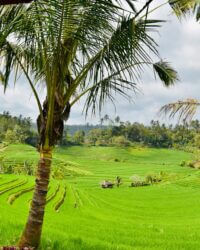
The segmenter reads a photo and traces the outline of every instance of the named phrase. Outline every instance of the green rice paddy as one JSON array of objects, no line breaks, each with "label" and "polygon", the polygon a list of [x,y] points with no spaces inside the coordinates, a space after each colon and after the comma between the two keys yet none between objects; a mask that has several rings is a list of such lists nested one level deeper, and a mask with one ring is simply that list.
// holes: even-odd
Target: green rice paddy
[{"label": "green rice paddy", "polygon": [[[181,151],[165,149],[133,148],[98,147],[70,147],[66,148],[56,148],[54,157],[53,168],[59,167],[65,169],[66,174],[64,180],[52,179],[50,185],[47,197],[48,201],[46,210],[41,249],[70,250],[104,250],[155,249],[159,250],[166,249],[172,250],[185,249],[200,249],[200,171],[186,167],[180,167],[181,161],[191,159],[193,155]],[[34,177],[29,176],[0,174],[0,245],[13,245],[17,242],[26,220],[33,190]],[[38,154],[34,148],[26,145],[10,145],[0,153],[9,164],[16,166],[26,161],[36,164],[38,159]],[[165,176],[162,182],[150,186],[130,188],[131,176],[137,175],[143,177],[149,173],[161,173]],[[100,187],[101,181],[106,180],[115,181],[117,176],[121,176],[123,184],[118,188],[104,189]]]}]

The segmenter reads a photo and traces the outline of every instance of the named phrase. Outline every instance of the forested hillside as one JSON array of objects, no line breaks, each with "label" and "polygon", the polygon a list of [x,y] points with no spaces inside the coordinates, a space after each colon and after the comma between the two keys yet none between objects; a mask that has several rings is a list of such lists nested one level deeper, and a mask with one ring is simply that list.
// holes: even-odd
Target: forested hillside
[{"label": "forested hillside", "polygon": [[22,117],[22,115],[18,116],[12,116],[9,112],[5,111],[4,110],[3,114],[0,114],[0,142],[13,143],[25,143],[33,145],[35,145],[37,140],[37,133],[32,128],[32,122],[30,117]]},{"label": "forested hillside", "polygon": [[[101,120],[100,124],[94,125],[90,124],[82,125],[65,125],[64,135],[62,140],[58,143],[61,145],[83,145],[81,144],[97,146],[128,146],[132,144],[138,144],[146,146],[161,148],[182,148],[189,147],[200,148],[200,123],[197,119],[189,123],[181,124],[173,126],[173,125],[166,126],[165,124],[160,124],[159,121],[151,121],[150,125],[146,125],[139,123],[121,122],[119,116],[116,120],[107,119]],[[19,117],[13,116],[8,112],[3,112],[0,116],[0,142],[11,143],[24,143],[37,146],[38,137],[36,125],[32,121],[30,117],[23,118],[21,114]]]}]

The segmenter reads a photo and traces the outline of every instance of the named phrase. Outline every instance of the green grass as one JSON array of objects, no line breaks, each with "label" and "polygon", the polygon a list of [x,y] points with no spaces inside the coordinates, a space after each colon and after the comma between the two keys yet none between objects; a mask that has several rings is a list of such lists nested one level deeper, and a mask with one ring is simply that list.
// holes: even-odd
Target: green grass
[{"label": "green grass", "polygon": [[[181,161],[191,159],[192,155],[184,152],[173,150],[138,148],[90,147],[70,147],[68,148],[56,148],[53,167],[59,164],[63,166],[70,166],[72,175],[63,180],[51,180],[48,196],[54,193],[60,183],[60,188],[53,199],[47,204],[41,249],[70,250],[101,250],[158,249],[167,249],[171,250],[186,249],[200,249],[200,215],[199,211],[200,205],[200,171],[180,166]],[[8,181],[14,180],[18,183],[23,180],[27,179],[27,183],[0,195],[0,245],[15,244],[23,228],[28,212],[32,192],[28,192],[16,198],[12,205],[8,204],[8,198],[13,194],[32,186],[34,182],[34,177],[8,175],[0,175],[0,185],[7,182],[0,189],[14,185]],[[24,161],[37,162],[38,156],[34,148],[24,145],[10,145],[5,151],[0,153],[5,158],[11,161]],[[134,175],[144,176],[149,173],[164,171],[167,177],[161,183],[146,187],[130,188],[130,177]],[[116,176],[121,176],[123,183],[119,188],[107,189],[101,189],[99,184],[103,179],[115,180]],[[62,198],[66,184],[66,197],[58,212],[55,211],[55,207]]]}]

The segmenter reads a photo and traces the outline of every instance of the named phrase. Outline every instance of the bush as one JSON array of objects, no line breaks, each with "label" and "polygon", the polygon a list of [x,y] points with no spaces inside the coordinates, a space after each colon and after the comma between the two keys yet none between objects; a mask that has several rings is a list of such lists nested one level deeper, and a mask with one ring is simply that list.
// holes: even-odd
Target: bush
[{"label": "bush", "polygon": [[132,176],[131,179],[132,180],[131,187],[135,187],[144,186],[150,185],[144,180],[145,179],[139,176],[135,175],[136,176]]},{"label": "bush", "polygon": [[119,147],[124,146],[126,146],[124,147],[129,146],[130,146],[130,142],[123,136],[114,136],[112,139],[112,144],[116,146],[121,146]]},{"label": "bush", "polygon": [[200,161],[198,160],[190,162],[186,165],[189,167],[197,169],[200,169]]},{"label": "bush", "polygon": [[65,171],[59,167],[54,167],[52,171],[52,178],[54,179],[61,180],[65,178],[65,172],[64,174]]},{"label": "bush", "polygon": [[182,161],[180,164],[181,167],[183,167],[187,165],[187,162],[186,161]]},{"label": "bush", "polygon": [[200,169],[200,160],[196,160],[194,161],[182,161],[180,164],[180,166],[184,167],[188,167],[198,169]]},{"label": "bush", "polygon": [[159,174],[155,173],[150,173],[146,175],[145,180],[147,183],[151,184],[158,183],[162,181],[162,177],[160,173]]},{"label": "bush", "polygon": [[13,167],[11,165],[7,165],[7,166],[3,164],[1,167],[2,173],[5,174],[12,174],[13,172]]},{"label": "bush", "polygon": [[20,174],[33,176],[35,173],[35,165],[32,164],[27,161],[21,162],[15,163],[17,162],[7,161],[3,159],[1,160],[0,158],[0,173],[5,174],[16,174],[20,175]]}]

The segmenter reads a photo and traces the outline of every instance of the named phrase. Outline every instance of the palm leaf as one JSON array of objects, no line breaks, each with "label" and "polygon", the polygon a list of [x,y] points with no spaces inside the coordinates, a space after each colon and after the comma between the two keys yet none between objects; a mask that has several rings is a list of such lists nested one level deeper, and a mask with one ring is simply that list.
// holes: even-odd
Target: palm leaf
[{"label": "palm leaf", "polygon": [[169,118],[173,118],[177,115],[179,120],[185,121],[190,120],[193,118],[197,110],[197,109],[200,105],[200,104],[199,100],[193,99],[187,99],[183,101],[176,101],[178,102],[168,104],[163,106],[160,110],[160,114],[169,115]]},{"label": "palm leaf", "polygon": [[168,87],[175,84],[179,79],[178,76],[177,71],[176,71],[172,68],[168,62],[161,61],[159,62],[154,64],[153,66],[155,71],[159,77],[160,79],[166,87]]},{"label": "palm leaf", "polygon": [[185,16],[189,13],[191,13],[195,11],[199,6],[200,3],[199,0],[169,0],[169,3],[172,8],[173,9],[175,13],[178,17]]},{"label": "palm leaf", "polygon": [[[1,40],[6,43],[8,36],[6,33],[10,20],[14,29],[9,31],[8,34],[15,37],[12,47],[16,54],[13,55],[6,46],[2,47],[2,54],[6,87],[12,69],[16,68],[20,68],[19,61],[23,64],[23,70],[32,78],[37,82],[43,82],[47,90],[47,97],[49,100],[56,97],[60,104],[64,106],[71,101],[74,96],[82,96],[83,93],[88,93],[88,98],[86,103],[87,109],[93,105],[93,111],[97,106],[100,110],[107,98],[113,100],[113,95],[118,93],[128,98],[130,94],[130,90],[137,91],[136,83],[141,76],[145,66],[153,64],[152,55],[158,57],[157,44],[151,35],[151,32],[157,30],[163,22],[160,20],[154,20],[148,19],[148,11],[149,4],[153,1],[147,1],[139,11],[135,12],[134,0],[126,0],[132,10],[128,15],[124,15],[122,1],[92,0],[41,0],[39,1],[34,1],[29,5],[23,5],[19,9],[21,13],[20,17],[16,22],[14,13],[17,11],[14,6],[1,8],[1,13],[2,21],[0,24],[5,35]],[[163,63],[154,64],[154,69],[167,87],[177,80],[176,71],[171,68],[167,63]],[[145,19],[139,17],[144,10],[146,14]],[[86,91],[90,88],[90,92]]]}]

